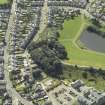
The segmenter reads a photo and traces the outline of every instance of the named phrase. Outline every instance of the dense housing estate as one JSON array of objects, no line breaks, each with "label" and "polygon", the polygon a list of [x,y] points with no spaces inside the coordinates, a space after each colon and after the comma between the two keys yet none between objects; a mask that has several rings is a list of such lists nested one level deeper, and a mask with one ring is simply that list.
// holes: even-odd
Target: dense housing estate
[{"label": "dense housing estate", "polygon": [[[105,78],[103,75],[105,73],[100,70],[99,74],[95,71],[88,72],[83,71],[83,76],[85,79],[81,78],[77,80],[75,79],[69,81],[67,76],[67,78],[63,77],[63,73],[62,69],[65,64],[63,60],[67,55],[65,47],[59,42],[59,37],[61,33],[60,31],[64,29],[63,25],[65,21],[73,20],[76,17],[86,18],[87,20],[92,19],[96,22],[97,21],[104,24],[105,22],[105,0],[96,0],[92,2],[91,0],[11,0],[11,4],[1,4],[0,7],[0,105],[105,105],[105,94],[104,90],[99,91],[93,87],[88,86],[82,81],[90,81],[97,85],[95,76],[102,76],[101,79],[104,80]],[[71,41],[73,40],[68,38],[61,41],[70,41],[69,46],[72,42],[76,47],[75,40]],[[70,70],[69,74],[69,78],[72,78],[72,74]],[[73,66],[78,70],[79,70],[78,65]],[[81,50],[86,49],[82,44]],[[77,34],[81,33],[82,27],[77,33]],[[91,74],[90,78],[88,79],[89,72]],[[83,23],[81,26],[83,27],[86,23]],[[59,68],[61,71],[56,72]],[[68,65],[72,68],[72,65],[70,64]],[[92,71],[94,69],[91,67]],[[94,76],[95,80],[92,78]],[[56,75],[54,78],[54,74]]]},{"label": "dense housing estate", "polygon": [[83,95],[78,96],[77,101],[78,99],[79,105],[104,105],[105,103],[105,93],[102,93],[94,89],[95,88],[85,86],[83,82],[79,80],[76,81],[70,85],[78,91],[82,93]]},{"label": "dense housing estate", "polygon": [[48,0],[48,6],[68,6],[80,8],[85,8],[86,4],[87,4],[87,0],[59,0],[61,1],[55,0]]},{"label": "dense housing estate", "polygon": [[95,17],[98,19],[100,18],[101,20],[105,21],[105,8],[104,10],[105,6],[105,2],[102,0],[100,1],[96,0],[96,1],[91,7],[90,9],[89,7],[89,12]]},{"label": "dense housing estate", "polygon": [[0,105],[12,105],[12,99],[10,95],[8,93],[6,87],[6,83],[4,75],[4,56],[3,58],[4,54],[5,43],[6,45],[5,41],[5,37],[6,31],[8,24],[9,17],[10,13],[10,7],[1,7],[0,10]]}]

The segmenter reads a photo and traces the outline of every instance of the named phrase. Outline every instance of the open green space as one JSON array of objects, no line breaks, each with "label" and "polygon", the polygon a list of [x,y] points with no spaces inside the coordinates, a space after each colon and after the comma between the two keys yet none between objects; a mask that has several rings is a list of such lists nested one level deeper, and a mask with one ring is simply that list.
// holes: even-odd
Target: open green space
[{"label": "open green space", "polygon": [[97,52],[87,49],[83,48],[85,49],[82,49],[78,46],[77,41],[78,43],[78,39],[81,34],[81,33],[84,29],[85,27],[86,29],[87,25],[91,24],[88,19],[85,19],[83,15],[79,16],[74,18],[75,19],[65,20],[65,21],[63,25],[63,30],[60,31],[60,36],[59,40],[65,47],[67,51],[69,60],[64,61],[69,64],[77,64],[83,66],[91,66],[99,68],[105,68],[105,54]]},{"label": "open green space", "polygon": [[105,90],[105,80],[101,75],[97,74],[93,73],[95,74],[88,72],[84,72],[83,70],[87,69],[85,68],[77,68],[73,66],[69,66],[65,65],[64,67],[63,74],[63,78],[66,80],[70,81],[71,83],[71,81],[80,80],[84,81],[85,84],[90,87],[94,87],[95,89],[103,91],[101,90]]},{"label": "open green space", "polygon": [[4,4],[8,2],[8,0],[0,0],[0,4]]}]

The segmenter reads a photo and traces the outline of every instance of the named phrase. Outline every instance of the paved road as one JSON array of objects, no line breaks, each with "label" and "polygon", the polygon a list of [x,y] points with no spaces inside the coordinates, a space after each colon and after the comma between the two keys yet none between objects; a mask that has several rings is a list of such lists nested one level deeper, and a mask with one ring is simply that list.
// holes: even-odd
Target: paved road
[{"label": "paved road", "polygon": [[[8,70],[9,70],[8,66],[9,62],[9,55],[8,51],[9,47],[9,42],[11,30],[12,32],[14,29],[13,25],[14,26],[15,15],[16,17],[15,11],[16,5],[16,1],[14,0],[13,3],[12,7],[11,12],[12,13],[9,20],[8,27],[6,34],[5,40],[6,40],[7,45],[4,50],[4,67],[5,71],[4,69],[5,77],[5,79],[7,83],[6,86],[7,90],[9,93],[13,98],[14,99],[16,99],[17,98],[22,104],[27,105],[34,105],[32,103],[28,101],[21,97],[19,93],[17,92],[16,91],[12,86],[12,82],[10,81],[9,74]],[[44,5],[42,9],[41,22],[39,28],[40,26],[40,28],[37,34],[34,38],[34,42],[35,41],[39,38],[39,34],[43,32],[43,30],[46,28],[47,24],[48,12],[47,0],[45,0],[45,1]],[[84,9],[84,13],[86,13],[86,12]],[[65,63],[66,64],[68,65],[69,64]]]},{"label": "paved road", "polygon": [[39,29],[33,40],[36,41],[38,40],[41,33],[43,32],[47,25],[48,21],[48,5],[47,4],[48,0],[45,0],[44,5],[42,8],[41,15],[41,20],[40,18],[41,21],[39,27]]},{"label": "paved road", "polygon": [[[12,84],[13,83],[10,81],[8,69],[9,70],[8,66],[9,64],[9,55],[8,51],[9,47],[10,34],[14,29],[13,25],[14,26],[15,15],[16,17],[15,11],[16,5],[16,1],[14,0],[13,3],[12,7],[11,12],[12,13],[9,20],[8,27],[6,34],[5,40],[7,44],[4,50],[4,69],[5,79],[7,83],[6,82],[6,87],[8,92],[13,99],[14,101],[14,99],[18,99],[23,105],[34,105],[32,103],[28,101],[21,97],[19,93],[17,92],[16,91],[13,87]],[[17,104],[12,104],[15,105]]]},{"label": "paved road", "polygon": [[[9,74],[8,70],[9,70],[8,66],[9,62],[9,55],[8,50],[10,46],[9,47],[10,33],[14,31],[14,27],[12,26],[14,26],[15,16],[16,16],[15,12],[16,4],[16,0],[14,0],[13,3],[12,7],[11,12],[12,13],[9,20],[8,27],[6,34],[5,40],[7,44],[6,48],[5,46],[4,55],[4,64],[5,72],[4,70],[5,75],[5,79],[7,83],[6,86],[8,92],[14,100],[15,99],[17,98],[22,104],[27,105],[34,105],[32,103],[28,101],[21,97],[19,93],[17,92],[16,91],[13,87],[12,84],[11,80],[10,82]],[[40,31],[39,29],[37,36],[36,34],[35,40],[37,40],[40,33],[45,29],[47,21],[47,12],[48,14],[47,0],[45,0],[44,7],[43,5],[42,11],[41,20],[40,27]]]}]

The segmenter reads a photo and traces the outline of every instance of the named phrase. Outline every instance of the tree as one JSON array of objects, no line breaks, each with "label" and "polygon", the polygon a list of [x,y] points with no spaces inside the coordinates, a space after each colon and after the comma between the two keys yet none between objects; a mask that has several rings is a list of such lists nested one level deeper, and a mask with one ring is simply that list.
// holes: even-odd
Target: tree
[{"label": "tree", "polygon": [[37,48],[32,51],[31,52],[31,56],[35,63],[48,74],[52,75],[53,76],[60,75],[58,74],[62,73],[62,65],[58,57],[57,58],[55,53],[51,53],[53,52],[48,48],[46,46],[42,46],[44,47]]},{"label": "tree", "polygon": [[88,73],[87,72],[83,72],[82,75],[84,79],[87,79],[88,75]]},{"label": "tree", "polygon": [[34,78],[35,79],[39,78],[41,75],[41,71],[42,73],[41,69],[37,68],[38,69],[33,70],[32,74]]},{"label": "tree", "polygon": [[67,57],[67,53],[63,45],[60,44],[57,40],[58,36],[59,38],[59,34],[58,32],[54,32],[53,35],[55,37],[51,37],[44,40],[42,40],[38,42],[31,42],[28,46],[28,48],[27,48],[34,62],[46,73],[51,75],[52,76],[60,76],[58,75],[62,73],[62,64],[60,60],[61,59],[66,59]]},{"label": "tree", "polygon": [[48,46],[52,51],[56,53],[57,57],[59,57],[61,59],[66,59],[67,57],[67,53],[64,47],[65,46],[63,46],[58,42],[53,39],[49,39],[48,42]]}]

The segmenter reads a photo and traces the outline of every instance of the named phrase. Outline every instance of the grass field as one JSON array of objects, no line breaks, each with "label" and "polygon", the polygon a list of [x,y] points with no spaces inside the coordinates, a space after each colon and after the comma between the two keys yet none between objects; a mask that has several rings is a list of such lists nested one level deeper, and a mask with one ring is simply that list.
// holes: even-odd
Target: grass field
[{"label": "grass field", "polygon": [[64,66],[63,75],[64,78],[70,81],[79,80],[85,81],[83,82],[88,86],[93,87],[97,89],[102,91],[103,89],[105,92],[105,79],[103,79],[103,78],[100,74],[100,76],[96,74],[94,74],[94,75],[88,72],[87,73],[85,72],[87,75],[86,79],[85,77],[84,79],[83,72],[84,74],[83,69],[85,68],[76,68],[72,66],[66,66],[68,65]]},{"label": "grass field", "polygon": [[8,2],[8,0],[0,0],[0,4],[3,4]]},{"label": "grass field", "polygon": [[68,20],[68,22],[66,19],[63,25],[64,26],[63,30],[60,31],[60,36],[59,40],[65,47],[68,53],[68,56],[69,60],[64,61],[71,64],[77,64],[82,66],[86,65],[84,66],[91,66],[99,68],[105,68],[105,54],[104,54],[97,52],[89,50],[83,49],[80,48],[77,44],[78,43],[76,43],[80,35],[83,30],[87,25],[88,24],[89,24],[86,18],[85,20],[84,17],[82,15],[78,17],[76,17],[72,20]]}]

